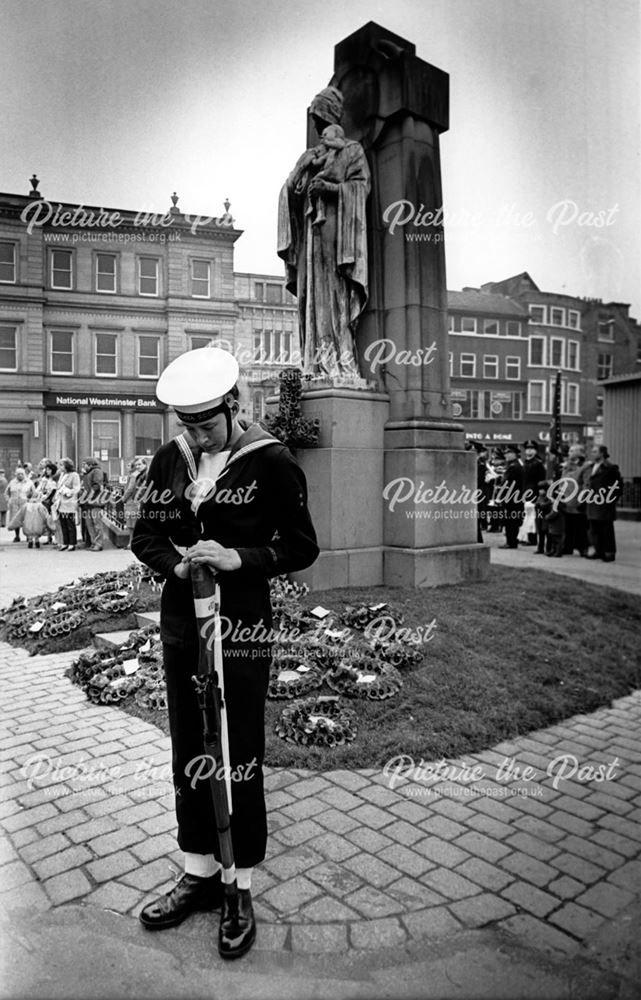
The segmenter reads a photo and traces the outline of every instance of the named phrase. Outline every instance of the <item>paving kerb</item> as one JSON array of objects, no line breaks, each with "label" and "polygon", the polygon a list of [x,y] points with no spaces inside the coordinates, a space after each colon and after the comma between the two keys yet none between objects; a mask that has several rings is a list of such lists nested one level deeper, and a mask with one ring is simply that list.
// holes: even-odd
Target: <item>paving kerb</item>
[{"label": "paving kerb", "polygon": [[[557,756],[591,730],[591,716],[579,716],[547,731],[511,741],[474,758],[485,769],[487,792],[502,798],[467,794],[464,781],[449,780],[428,788],[407,782],[390,792],[381,773],[373,769],[317,775],[294,769],[267,769],[266,785],[272,828],[265,867],[256,872],[255,899],[264,943],[294,957],[308,956],[315,940],[347,958],[368,949],[409,949],[416,942],[454,939],[489,925],[512,943],[536,940],[539,952],[567,960],[602,961],[598,946],[609,925],[633,906],[641,880],[641,835],[636,816],[616,841],[612,824],[641,811],[641,756],[636,735],[641,714],[641,695],[634,694],[594,714],[602,744],[597,750],[583,745],[587,759],[605,763],[615,746],[626,778],[625,796],[604,795],[599,783],[563,782],[554,790],[551,777],[541,774],[526,790],[517,782],[497,783],[496,768],[507,752],[518,762],[534,752],[543,764],[548,752]],[[9,848],[0,870],[4,914],[29,901],[30,912],[54,915],[73,906],[100,913],[119,912],[133,927],[139,907],[164,888],[180,865],[171,824],[149,829],[150,805],[159,817],[173,815],[167,739],[156,728],[108,706],[91,706],[63,675],[74,653],[30,657],[24,651],[0,646],[0,676],[10,696],[9,734],[3,741],[3,823]],[[70,728],[99,734],[86,765],[94,769],[90,787],[41,766],[40,776],[28,782],[23,766],[41,743],[55,742],[38,751],[63,760]],[[127,774],[99,773],[102,761],[113,760],[114,743],[121,752],[140,746],[144,766],[136,773],[136,758],[128,760]],[[209,922],[203,916],[178,934],[210,937]],[[90,826],[97,818],[117,816],[115,831]],[[40,692],[36,734],[30,708],[30,692]],[[58,854],[65,869],[53,872],[43,862]],[[47,853],[56,832],[69,842]],[[545,809],[544,819],[523,807],[530,803]],[[310,812],[301,818],[295,808],[309,803]],[[579,820],[585,825],[578,834],[567,823]],[[504,826],[487,830],[488,818]],[[144,763],[147,747],[155,763]],[[167,753],[166,769],[156,761]]]}]

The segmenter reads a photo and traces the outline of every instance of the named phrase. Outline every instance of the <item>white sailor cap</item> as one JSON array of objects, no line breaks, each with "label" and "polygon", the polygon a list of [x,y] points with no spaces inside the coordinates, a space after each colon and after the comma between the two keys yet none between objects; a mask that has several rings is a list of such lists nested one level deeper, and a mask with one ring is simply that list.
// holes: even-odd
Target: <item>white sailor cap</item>
[{"label": "white sailor cap", "polygon": [[171,362],[161,375],[156,388],[156,395],[160,401],[173,407],[182,420],[189,423],[198,423],[209,419],[221,410],[225,395],[236,385],[239,375],[239,364],[232,354],[220,348],[206,347],[184,353]]}]

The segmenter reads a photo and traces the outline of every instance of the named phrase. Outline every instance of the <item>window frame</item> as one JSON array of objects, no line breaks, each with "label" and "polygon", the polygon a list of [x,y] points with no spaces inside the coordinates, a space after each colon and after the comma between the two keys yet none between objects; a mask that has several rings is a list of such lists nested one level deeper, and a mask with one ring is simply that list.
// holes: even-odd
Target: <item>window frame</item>
[{"label": "window frame", "polygon": [[[543,335],[531,335],[528,339],[528,367],[546,367],[547,357],[547,338]],[[541,355],[541,363],[532,361],[532,346],[534,341],[541,341],[542,346]]]},{"label": "window frame", "polygon": [[[597,381],[602,381],[611,377],[613,373],[613,354],[609,352],[607,353],[598,352],[597,355]],[[604,366],[600,359],[603,358],[608,358],[607,366],[609,370],[607,375],[601,375],[600,372]]]},{"label": "window frame", "polygon": [[[579,310],[574,310],[568,309],[567,314],[567,326],[571,329],[580,330],[580,318],[581,314]],[[572,317],[576,317],[576,322],[572,322]]]},{"label": "window frame", "polygon": [[[546,408],[547,386],[547,381],[542,379],[540,380],[528,380],[527,401],[527,412],[529,413],[544,414],[548,412]],[[532,405],[532,390],[533,386],[541,386],[541,409],[534,409]]]},{"label": "window frame", "polygon": [[[521,376],[522,360],[520,356],[505,356],[505,380],[521,381]],[[515,364],[517,368],[517,375],[509,375],[509,368],[514,366]]]},{"label": "window frame", "polygon": [[[117,254],[107,253],[101,251],[95,253],[95,261],[94,276],[95,290],[97,294],[118,294],[118,258]],[[102,256],[113,260],[114,269],[113,270],[113,283],[114,287],[110,289],[98,288],[100,274],[104,276],[108,272],[99,272],[99,261]]]},{"label": "window frame", "polygon": [[[69,291],[74,289],[74,255],[72,249],[52,247],[50,250],[50,287],[55,290]],[[54,272],[62,270],[54,267],[55,254],[63,254],[67,255],[70,263],[69,274],[70,283],[67,285],[58,285],[54,283]]]},{"label": "window frame", "polygon": [[[0,240],[0,247],[5,246],[10,247],[12,251],[12,259],[11,266],[13,270],[13,278],[10,279],[0,278],[0,284],[18,284],[18,260],[17,247],[18,245],[15,241],[2,239],[4,240]],[[0,262],[0,264],[6,264],[9,262]]]},{"label": "window frame", "polygon": [[[476,378],[476,369],[477,357],[475,353],[461,352],[459,356],[459,377],[464,378]],[[470,374],[466,374],[463,369],[465,364],[471,364],[472,366],[472,371]]]},{"label": "window frame", "polygon": [[[552,336],[549,343],[549,363],[548,367],[551,367],[555,369],[565,369],[565,340],[566,339]],[[560,361],[561,362],[557,363],[554,360],[554,344],[561,344]]]},{"label": "window frame", "polygon": [[[485,336],[496,337],[500,336],[500,324],[498,319],[484,319],[483,322],[483,335]],[[496,326],[496,333],[489,332],[487,328],[488,324]]]},{"label": "window frame", "polygon": [[[564,414],[568,416],[580,416],[580,411],[579,398],[580,388],[579,383],[568,382],[566,388]],[[570,399],[572,390],[574,390],[575,396],[575,405],[574,409],[570,409]]]},{"label": "window frame", "polygon": [[[190,297],[201,299],[210,299],[212,286],[212,264],[211,260],[203,258],[190,258]],[[194,274],[194,265],[201,264],[206,265],[207,271],[207,294],[196,293],[194,290],[194,281],[204,282],[205,278],[196,278]]]},{"label": "window frame", "polygon": [[[530,318],[530,322],[535,325],[546,325],[547,313],[547,309],[544,304],[536,303],[531,303],[528,307]],[[534,310],[541,310],[542,314],[542,318],[536,320]]]},{"label": "window frame", "polygon": [[[118,334],[110,331],[95,331],[94,346],[94,373],[96,377],[107,378],[117,378],[119,369],[119,357],[120,351],[119,338]],[[98,338],[102,336],[106,336],[114,338],[115,348],[115,355],[101,353],[99,356],[98,349]],[[98,356],[103,357],[114,357],[114,372],[98,372]]]},{"label": "window frame", "polygon": [[[472,334],[477,335],[478,322],[476,317],[462,316],[461,319],[461,328],[460,332],[464,333]],[[473,325],[473,329],[467,330],[463,327],[466,321],[470,321]]]},{"label": "window frame", "polygon": [[[555,326],[565,327],[566,311],[564,307],[554,306],[550,306],[549,312],[550,318],[550,325]],[[555,313],[560,314],[560,322],[556,322],[555,317]]]},{"label": "window frame", "polygon": [[[53,375],[69,376],[75,374],[75,343],[74,332],[70,330],[59,329],[49,330],[49,372]],[[71,348],[70,352],[54,351],[54,338],[58,335],[68,335],[71,339]],[[58,355],[70,355],[71,359],[71,371],[54,369],[54,353]]]},{"label": "window frame", "polygon": [[[484,355],[482,360],[483,372],[483,379],[494,380],[499,378],[499,355]],[[486,374],[486,366],[493,361],[493,365],[495,374],[491,375]]]},{"label": "window frame", "polygon": [[[158,298],[160,295],[160,258],[146,255],[137,255],[137,281],[138,295],[145,297],[151,297]],[[148,292],[142,291],[142,281],[143,277],[147,280],[151,280],[149,276],[143,276],[141,270],[143,261],[153,261],[155,265],[155,278],[156,288],[155,292]]]},{"label": "window frame", "polygon": [[[158,380],[162,366],[161,361],[161,339],[159,335],[142,333],[137,335],[137,345],[136,349],[137,365],[137,377],[141,379],[151,379]],[[156,343],[156,369],[155,373],[149,374],[143,374],[141,370],[141,362],[143,358],[142,351],[142,340],[154,340]],[[144,355],[145,358],[151,358],[153,355]]]},{"label": "window frame", "polygon": [[[0,323],[0,331],[9,330],[13,332],[14,345],[13,349],[15,356],[15,367],[0,367],[0,372],[13,373],[17,372],[19,368],[19,362],[18,327],[17,325],[6,323]],[[6,350],[11,350],[11,348],[6,348]]]},{"label": "window frame", "polygon": [[[615,342],[615,322],[613,318],[603,321],[599,320],[597,330],[597,341],[601,343],[614,344]],[[603,327],[608,327],[608,335],[604,336],[601,331]]]},{"label": "window frame", "polygon": [[[567,343],[566,353],[567,369],[570,371],[580,371],[580,342],[575,340],[568,340]],[[575,347],[575,362],[572,366],[570,363],[571,358],[570,357],[572,347]]]},{"label": "window frame", "polygon": [[[507,320],[505,324],[505,336],[511,336],[521,338],[522,336],[522,324],[520,320]],[[510,327],[514,325],[517,327],[518,333],[510,333]]]}]

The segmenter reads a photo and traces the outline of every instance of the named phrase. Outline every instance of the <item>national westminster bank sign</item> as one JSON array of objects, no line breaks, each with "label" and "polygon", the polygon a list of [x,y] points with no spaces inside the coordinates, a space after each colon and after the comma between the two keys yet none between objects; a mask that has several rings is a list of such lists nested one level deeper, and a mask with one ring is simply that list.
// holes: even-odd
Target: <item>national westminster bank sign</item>
[{"label": "national westminster bank sign", "polygon": [[43,404],[46,409],[76,409],[80,407],[86,407],[94,409],[106,409],[133,410],[147,412],[165,412],[166,406],[160,403],[155,396],[141,396],[134,394],[74,393],[59,392],[43,392]]}]

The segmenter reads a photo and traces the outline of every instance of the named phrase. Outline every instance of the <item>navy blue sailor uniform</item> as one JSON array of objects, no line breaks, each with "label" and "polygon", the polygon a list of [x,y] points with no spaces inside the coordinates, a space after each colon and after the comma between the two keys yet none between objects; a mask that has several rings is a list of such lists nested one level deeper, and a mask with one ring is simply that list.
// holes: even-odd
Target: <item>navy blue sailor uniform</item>
[{"label": "navy blue sailor uniform", "polygon": [[198,667],[198,640],[191,582],[175,577],[174,568],[183,559],[179,549],[208,538],[237,551],[242,563],[238,570],[219,573],[223,646],[223,666],[229,740],[232,805],[231,827],[235,864],[248,869],[265,859],[267,828],[262,767],[264,756],[264,710],[271,658],[269,634],[272,623],[269,590],[269,578],[311,566],[319,552],[307,504],[307,489],[304,475],[286,447],[258,425],[250,425],[232,448],[214,486],[194,512],[192,505],[194,471],[202,453],[184,437],[180,445],[174,440],[160,448],[151,462],[141,512],[133,534],[132,549],[138,559],[166,578],[161,597],[161,631],[166,679],[179,846],[184,852],[220,855],[206,762],[203,758],[202,720],[192,679]]}]

